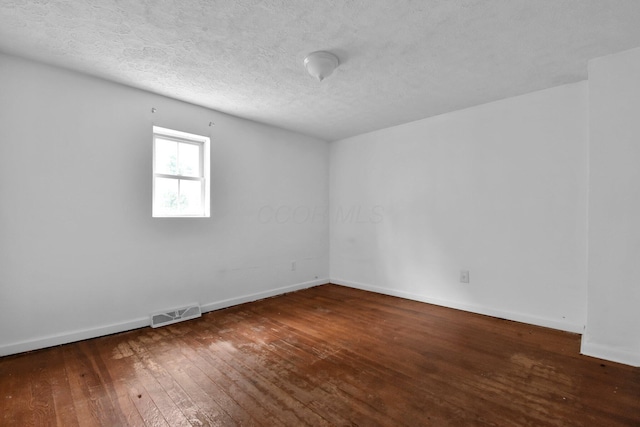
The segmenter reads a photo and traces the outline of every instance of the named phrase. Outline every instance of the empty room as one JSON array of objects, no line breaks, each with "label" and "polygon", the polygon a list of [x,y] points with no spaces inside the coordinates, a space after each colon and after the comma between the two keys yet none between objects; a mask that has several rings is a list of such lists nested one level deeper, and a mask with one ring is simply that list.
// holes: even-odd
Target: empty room
[{"label": "empty room", "polygon": [[348,1],[0,0],[0,426],[640,426],[640,184],[640,2],[636,0],[352,0]]}]

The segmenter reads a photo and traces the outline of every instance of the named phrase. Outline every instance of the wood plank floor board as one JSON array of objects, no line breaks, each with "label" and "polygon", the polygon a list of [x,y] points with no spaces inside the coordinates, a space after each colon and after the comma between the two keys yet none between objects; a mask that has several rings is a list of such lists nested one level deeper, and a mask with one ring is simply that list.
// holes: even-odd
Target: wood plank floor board
[{"label": "wood plank floor board", "polygon": [[221,412],[225,412],[231,420],[244,426],[262,426],[259,421],[255,419],[234,400],[217,384],[209,379],[204,373],[190,363],[179,350],[175,350],[175,346],[163,344],[155,348],[157,359],[184,389],[203,414],[207,420],[203,425],[215,425],[220,424],[220,419],[229,420],[221,416]]},{"label": "wood plank floor board", "polygon": [[[390,368],[384,361],[388,359],[399,360],[406,364],[407,357],[390,348],[380,348],[372,354],[382,357],[382,362],[354,353],[347,349],[342,349],[328,343],[323,343],[319,338],[321,332],[303,331],[311,323],[316,324],[316,319],[290,326],[296,335],[296,345],[312,349],[305,364],[325,367],[327,371],[334,373],[332,380],[336,386],[354,399],[364,402],[370,407],[391,417],[387,424],[407,423],[412,426],[420,415],[425,413],[427,419],[443,421],[458,406],[439,396],[456,393],[443,393],[444,388],[452,387],[452,383],[444,379],[435,384],[427,381],[414,382],[414,377],[405,375],[401,372]],[[289,321],[285,319],[276,325],[284,329]],[[370,401],[371,390],[378,390],[375,394],[376,401]],[[391,404],[385,406],[384,395]],[[426,412],[421,411],[427,406],[432,408]],[[482,425],[479,416],[476,424]],[[413,404],[413,408],[406,407]]]},{"label": "wood plank floor board", "polygon": [[144,388],[148,396],[160,411],[163,417],[171,427],[187,427],[191,425],[187,417],[181,407],[177,406],[167,390],[160,383],[156,377],[157,374],[146,356],[144,347],[140,340],[129,340],[127,344],[130,346],[135,356],[133,363],[136,368],[137,377]]},{"label": "wood plank floor board", "polygon": [[106,424],[117,425],[124,423],[121,412],[114,408],[112,401],[101,379],[101,373],[97,372],[94,365],[95,356],[89,353],[91,349],[86,347],[88,342],[84,341],[76,344],[62,347],[65,365],[68,375],[71,395],[73,400],[78,419],[85,425],[101,425]]},{"label": "wood plank floor board", "polygon": [[[196,420],[196,425],[200,422],[197,411],[190,397],[184,393],[184,390],[174,384],[173,378],[168,375],[162,366],[155,362],[152,355],[156,353],[153,348],[147,349],[151,344],[142,339],[138,342],[130,342],[138,361],[148,375],[148,379],[149,383],[144,386],[152,395],[154,400],[159,408],[167,408],[172,405],[173,409],[169,412],[161,409],[170,426],[186,426],[190,425],[189,418]],[[205,418],[215,425],[223,425],[230,421],[226,413],[220,409],[216,411],[211,407]],[[162,399],[162,403],[156,399]]]},{"label": "wood plank floor board", "polygon": [[[201,342],[199,339],[199,331],[205,328],[208,322],[199,322],[202,324],[198,328],[192,329],[189,324],[175,325],[166,329],[173,331],[173,342],[179,345],[179,348],[167,349],[166,342],[159,342],[153,353],[163,353],[171,358],[184,358],[186,365],[190,362],[184,356],[184,352],[193,349],[197,349],[198,356],[210,367],[216,366],[214,369],[207,369],[205,364],[199,367],[205,366],[204,370],[200,371],[199,376],[205,375],[210,377],[210,384],[216,386],[217,390],[213,392],[215,398],[220,401],[220,407],[225,409],[232,419],[242,423],[242,425],[248,424],[259,425],[257,420],[251,417],[247,411],[234,400],[229,392],[236,389],[224,389],[216,384],[220,382],[234,383],[237,377],[227,369],[234,369],[220,359],[216,359],[206,355],[211,351],[211,348],[201,346]],[[244,395],[236,394],[247,408],[255,409],[256,399],[246,399]],[[240,381],[253,380],[250,376],[246,376]],[[195,339],[186,343],[185,340]],[[210,390],[214,390],[209,387],[204,386]],[[263,402],[257,404],[263,406]],[[269,414],[267,411],[262,414]],[[224,379],[221,375],[225,375]]]},{"label": "wood plank floor board", "polygon": [[[463,316],[456,316],[456,320],[460,318],[465,318],[471,326],[476,320],[480,320],[484,327],[489,322],[502,331],[506,328],[518,330],[512,336],[518,345],[518,351],[516,361],[526,368],[534,368],[546,374],[546,380],[558,380],[559,384],[563,384],[562,379],[581,382],[583,378],[603,373],[599,365],[603,365],[612,372],[617,371],[611,378],[627,384],[623,399],[627,400],[621,406],[634,412],[633,416],[625,419],[622,425],[634,425],[638,416],[638,404],[640,393],[638,379],[638,369],[631,368],[618,364],[605,362],[579,355],[579,339],[578,335],[487,317],[463,313]],[[602,400],[602,390],[598,387],[573,387],[573,390],[563,392],[565,396],[575,395],[576,389],[581,396],[585,393],[594,393]],[[582,411],[583,407],[598,407],[597,398],[592,401],[586,402],[576,402],[573,413],[579,417],[587,413],[599,411]],[[608,419],[619,418],[620,414],[605,413],[599,422],[606,424]],[[503,339],[501,343],[497,348],[514,348],[514,342]],[[601,375],[595,380],[595,384],[606,385],[608,380]],[[523,369],[516,365],[513,371],[522,375]],[[478,328],[476,335],[480,337],[486,328]],[[435,307],[436,311],[442,312],[447,310],[440,307]],[[525,337],[523,342],[517,341],[517,337]],[[498,337],[509,337],[501,332]],[[567,354],[567,348],[573,349],[571,353]],[[631,376],[625,375],[623,371],[630,372]],[[407,301],[408,305],[415,303]]]},{"label": "wood plank floor board", "polygon": [[[393,337],[401,339],[394,341],[395,349],[398,358],[404,361],[409,361],[409,364],[403,368],[403,372],[413,367],[417,369],[416,375],[421,371],[428,373],[430,369],[420,366],[420,353],[420,348],[410,348],[411,342],[419,342],[415,339],[410,339],[414,332],[409,330],[409,340],[402,339],[402,331],[395,331],[396,335]],[[464,366],[468,363],[467,359],[471,358],[476,369],[486,356],[490,356],[494,352],[492,347],[488,347],[485,351],[480,351],[483,343],[475,343],[474,347],[475,351],[472,356],[461,353],[454,352],[450,352],[451,366],[446,370],[454,375],[456,366]],[[466,375],[461,376],[461,385],[468,387],[478,386],[478,381],[474,379],[465,384],[464,380],[468,375],[468,371],[473,370],[469,367],[465,367],[464,372]],[[489,362],[491,366],[496,365],[500,366],[506,363],[501,360],[494,360]],[[485,382],[482,387],[486,393],[491,391],[490,385]],[[525,396],[529,398],[534,397],[535,389],[527,392]],[[503,395],[504,390],[496,389],[499,395]],[[471,337],[469,337],[464,340],[473,344]],[[451,343],[444,343],[448,348],[452,348]],[[447,364],[447,361],[440,361],[439,364]],[[485,369],[489,368],[489,364],[485,362]],[[433,346],[433,338],[429,344]],[[432,359],[430,357],[424,360]],[[416,358],[417,353],[419,356]]]},{"label": "wood plank floor board", "polygon": [[205,344],[195,336],[184,337],[192,348],[200,350],[201,356],[211,364],[223,367],[225,374],[234,382],[239,385],[243,392],[252,397],[267,411],[285,425],[315,425],[310,422],[311,414],[304,416],[303,404],[287,395],[254,371],[245,368],[239,364],[224,359],[225,345],[218,346],[214,343]]},{"label": "wood plank floor board", "polygon": [[[476,383],[485,393],[498,386],[495,390],[498,396],[504,396],[508,391],[511,402],[506,402],[510,407],[517,406],[526,408],[528,418],[538,417],[538,424],[549,417],[548,413],[544,408],[554,400],[558,403],[553,409],[555,415],[561,417],[565,413],[581,414],[582,405],[577,402],[573,408],[567,407],[567,400],[559,394],[571,394],[568,390],[563,391],[559,387],[565,385],[567,377],[557,373],[556,369],[545,363],[543,359],[535,356],[539,353],[538,346],[533,346],[529,349],[530,355],[514,354],[511,360],[506,360],[502,363],[497,363],[490,382],[487,382],[485,377]],[[455,361],[454,365],[462,369],[462,375],[458,375],[456,382],[464,383],[473,371],[464,359],[455,360],[456,355],[462,354],[455,350],[449,354]],[[471,334],[466,332],[464,342],[475,350],[479,349],[477,342],[474,346],[474,336],[482,334]],[[476,362],[481,354],[487,354],[487,350],[481,353],[474,351],[474,362]],[[402,349],[397,349],[399,359],[406,360],[406,355],[402,358]],[[456,378],[455,372],[448,368],[446,372]],[[514,383],[525,387],[525,389],[514,387]],[[499,387],[501,382],[506,383],[506,388]],[[448,344],[449,349],[456,348],[453,344]],[[336,313],[332,311],[332,318],[335,318]],[[319,320],[310,324],[317,325]],[[627,396],[634,395],[632,390]],[[549,331],[553,335],[558,331]],[[511,376],[511,371],[515,372],[515,376]],[[378,351],[375,356],[380,356]],[[455,394],[460,394],[460,389]],[[311,311],[307,306],[307,312]],[[532,367],[535,372],[531,372]],[[523,377],[523,373],[527,374]]]},{"label": "wood plank floor board", "polygon": [[[521,338],[521,345],[526,346],[539,347],[540,343],[526,339],[529,334],[533,339],[536,330],[544,330],[544,344],[546,351],[551,350],[555,352],[577,355],[574,348],[567,348],[566,332],[556,331],[529,325],[461,311],[462,316],[451,316],[451,309],[431,305],[428,315],[424,314],[423,303],[371,293],[361,293],[359,297],[351,297],[341,302],[351,301],[368,310],[359,311],[358,317],[363,317],[375,323],[379,320],[379,313],[383,312],[385,316],[392,315],[396,319],[402,319],[404,325],[413,325],[423,332],[427,331],[427,336],[437,336],[445,321],[447,325],[444,336],[454,340],[464,340],[469,338],[480,337],[487,342],[491,342],[495,339],[502,340],[510,340],[516,336]],[[472,324],[482,331],[482,334],[474,334]],[[327,299],[331,298],[332,293],[328,292],[319,296]],[[334,302],[340,301],[340,293],[334,300]],[[357,293],[359,290],[349,290]],[[526,332],[522,326],[527,326]],[[348,303],[343,305],[348,308]]]},{"label": "wood plank floor board", "polygon": [[237,375],[228,367],[224,365],[217,365],[216,361],[208,357],[204,351],[197,348],[202,344],[190,337],[187,336],[179,339],[182,344],[181,351],[185,355],[188,362],[201,371],[201,375],[205,375],[209,380],[218,384],[232,399],[255,419],[265,426],[281,426],[288,425],[280,419],[287,416],[279,416],[271,411],[272,404],[267,404],[260,393],[256,393],[255,388],[247,379]]},{"label": "wood plank floor board", "polygon": [[[388,362],[380,364],[377,360],[369,360],[369,363],[378,366],[376,376],[379,378],[388,374],[397,380],[404,375],[406,380],[410,381],[418,374],[423,376],[431,374],[435,380],[439,380],[441,384],[436,384],[437,388],[448,387],[450,383],[437,374],[437,370],[433,370],[432,366],[422,367],[419,365],[423,358],[422,354],[405,349],[396,342],[383,348],[375,348],[381,342],[374,336],[361,336],[357,338],[358,344],[363,350],[359,357],[366,357],[372,353],[376,358]],[[404,365],[410,368],[415,368],[415,371],[408,376],[403,374],[405,368],[391,372],[389,367],[392,363]],[[337,336],[342,337],[351,335],[349,325],[347,325],[338,331]],[[321,321],[320,317],[300,324],[303,326],[308,325],[316,325]],[[313,334],[311,340],[317,340],[319,336],[324,333],[319,330],[309,332]],[[422,390],[413,388],[413,392],[419,392],[428,393],[430,387],[426,387]],[[361,360],[354,360],[352,363],[358,364]],[[438,405],[445,404],[441,400]]]},{"label": "wood plank floor board", "polygon": [[115,398],[125,420],[127,426],[161,425],[167,425],[166,421],[140,381],[136,367],[134,353],[127,341],[134,339],[141,332],[137,331],[131,331],[125,333],[108,336],[96,341],[102,358],[109,361],[105,365],[113,381],[116,392]]},{"label": "wood plank floor board", "polygon": [[56,414],[59,413],[62,418],[68,418],[69,413],[67,408],[56,407],[54,396],[54,391],[50,377],[56,374],[60,370],[60,365],[55,362],[56,356],[55,349],[46,349],[44,352],[44,357],[38,360],[33,363],[29,374],[30,378],[30,386],[32,399],[30,405],[31,411],[34,417],[34,425],[43,426],[49,426],[56,425]]},{"label": "wood plank floor board", "polygon": [[[486,328],[478,327],[482,333],[476,333],[474,326],[468,322],[464,325],[457,325],[450,321],[444,333],[439,333],[442,329],[442,323],[424,322],[425,316],[411,315],[400,312],[388,312],[385,316],[381,316],[373,310],[367,310],[360,313],[355,317],[349,310],[347,305],[333,305],[331,311],[324,307],[322,310],[331,312],[332,317],[339,315],[346,326],[358,326],[358,324],[348,323],[353,318],[360,319],[361,325],[368,325],[368,334],[389,339],[410,338],[406,342],[415,346],[421,346],[423,350],[439,344],[438,353],[443,346],[449,349],[457,347],[463,350],[472,344],[475,350],[486,349],[486,353],[490,355],[496,354],[493,347],[506,339],[502,333],[494,333]],[[310,308],[321,299],[317,299],[307,302]],[[466,319],[475,317],[475,320],[484,320],[484,316],[474,315]],[[365,302],[358,302],[364,307],[371,307]],[[393,328],[387,326],[389,321]]]},{"label": "wood plank floor board", "polygon": [[8,358],[1,359],[2,362],[6,359],[6,363],[0,364],[0,390],[2,394],[2,404],[0,407],[2,421],[1,425],[30,426],[34,425],[34,415],[31,409],[31,392],[30,387],[31,361],[28,355],[19,355]]},{"label": "wood plank floor board", "polygon": [[214,342],[209,345],[209,349],[223,362],[231,366],[234,370],[252,378],[254,382],[269,390],[274,399],[282,402],[284,406],[292,409],[300,423],[316,426],[329,425],[328,421],[312,412],[304,410],[309,404],[313,404],[313,400],[305,399],[305,395],[300,393],[300,389],[287,382],[280,381],[280,373],[273,372],[274,366],[264,358],[264,346],[250,348],[248,352],[243,350],[249,348],[236,338],[240,332],[235,335],[236,346],[232,349]]},{"label": "wood plank floor board", "polygon": [[[219,331],[219,337],[227,343],[226,335],[233,335],[233,340],[236,345],[233,353],[223,350],[217,353],[223,355],[227,363],[235,365],[239,370],[255,372],[269,382],[290,395],[313,413],[319,415],[320,419],[306,421],[311,425],[350,425],[350,419],[344,412],[336,411],[335,404],[335,395],[319,388],[300,375],[300,370],[290,370],[291,367],[279,362],[287,360],[291,357],[291,352],[280,357],[274,353],[274,341],[265,338],[270,335],[268,330],[255,331],[263,326],[263,321],[261,325],[248,328],[227,328],[223,331]],[[259,373],[255,371],[257,366],[259,369]],[[326,403],[331,401],[331,407]],[[255,341],[248,338],[253,337]],[[270,341],[268,345],[265,341]],[[352,411],[349,415],[353,415]]]},{"label": "wood plank floor board", "polygon": [[[349,353],[349,349],[345,348],[333,347],[326,349],[321,349],[313,356],[317,357],[320,356],[325,359],[328,355],[335,356],[340,353],[344,357]],[[311,344],[307,345],[310,347],[317,346],[321,343],[317,336],[315,336],[310,338]],[[350,364],[345,360],[341,360],[338,365],[345,366]],[[307,325],[311,323],[317,324],[316,320],[311,322],[307,321],[301,323],[302,326]],[[396,391],[401,394],[403,390]],[[356,364],[362,360],[360,359]],[[273,314],[272,317],[276,317]],[[292,325],[295,327],[297,325]]]},{"label": "wood plank floor board", "polygon": [[[533,405],[536,403],[534,399],[533,401],[531,397],[535,397],[535,393],[531,393],[528,391],[524,393],[519,394],[528,398],[522,403]],[[558,405],[554,410],[558,412],[567,411],[571,412],[570,408],[566,409],[566,405],[562,406]],[[550,397],[546,394],[545,394],[539,398],[547,399]],[[526,359],[518,361],[528,363],[531,361]],[[546,417],[546,412],[542,411],[541,416]],[[553,378],[553,376],[548,376],[549,372],[546,372],[548,378]],[[515,366],[521,371],[522,366]],[[537,413],[535,411],[531,414],[529,416],[535,415]],[[545,370],[539,369],[544,375]],[[318,324],[318,322],[311,322],[311,324]],[[561,378],[562,376],[555,375],[555,377]],[[554,386],[553,381],[549,386]],[[488,386],[484,383],[483,386],[485,388]],[[471,337],[468,337],[467,340],[471,339]],[[546,371],[550,371],[547,368]],[[563,403],[565,403],[564,400],[563,398]],[[555,330],[551,332],[556,332]],[[513,397],[513,391],[512,394]]]},{"label": "wood plank floor board", "polygon": [[[342,394],[344,400],[359,407],[362,412],[371,412],[375,408],[378,420],[388,425],[403,425],[398,418],[394,418],[387,413],[383,405],[371,401],[372,394],[367,390],[363,390],[354,379],[358,372],[352,365],[345,363],[340,363],[340,370],[336,371],[335,366],[329,359],[330,356],[335,356],[341,349],[321,340],[304,339],[304,331],[292,329],[297,337],[296,342],[297,346],[302,349],[305,369],[313,369],[313,378],[318,377],[324,385],[326,385],[332,394],[337,395]],[[286,325],[277,323],[273,325],[283,329]],[[269,322],[268,318],[264,318],[263,323]],[[327,373],[333,373],[329,377]],[[230,331],[235,333],[234,328]]]},{"label": "wood plank floor board", "polygon": [[172,378],[166,372],[162,366],[154,362],[144,346],[136,340],[129,340],[126,344],[131,349],[132,355],[132,361],[137,371],[137,377],[147,394],[151,398],[162,414],[167,423],[173,427],[197,425],[201,424],[203,417],[198,412],[193,403],[181,387],[174,382]]},{"label": "wood plank floor board", "polygon": [[[137,389],[141,386],[138,374],[135,370],[135,365],[124,363],[118,364],[123,370],[113,373],[113,361],[116,355],[131,351],[123,345],[113,346],[111,338],[115,337],[120,340],[124,337],[117,335],[98,340],[88,340],[78,343],[83,350],[83,354],[88,355],[97,376],[101,381],[110,400],[110,404],[118,418],[118,423],[129,426],[145,424],[137,404],[142,403],[136,396],[140,394]],[[138,387],[133,391],[130,386],[124,389],[117,387],[119,379],[124,379],[136,382]],[[146,402],[148,406],[153,407],[157,419],[161,419],[157,415],[160,411],[153,402]]]},{"label": "wood plank floor board", "polygon": [[55,421],[52,425],[63,425],[71,427],[80,426],[76,415],[75,406],[70,393],[70,387],[62,350],[61,347],[55,347],[48,350],[42,358],[34,363],[39,365],[42,370],[46,373],[47,380],[50,384],[52,397],[54,403]]},{"label": "wood plank floor board", "polygon": [[[351,405],[360,408],[369,406],[366,400],[362,401],[356,399],[352,396],[343,392],[331,379],[318,375],[321,382],[321,386],[326,387],[326,391],[331,395],[335,396],[334,401],[338,401],[342,398]],[[247,317],[246,314],[236,309],[228,309],[225,314],[225,324],[220,333],[230,333],[235,336],[237,331],[233,325],[236,323],[245,323],[243,319]],[[397,421],[390,418],[385,418],[385,414],[378,409],[376,418],[367,418],[367,425],[400,425]],[[309,352],[310,360],[306,363],[302,363],[306,374],[310,367],[320,368],[323,363],[315,363],[319,360],[322,362],[322,357],[319,358],[317,352]],[[371,412],[373,408],[367,407],[364,412]],[[324,370],[318,369],[313,371],[321,374]],[[232,319],[236,319],[235,321],[230,323]]]},{"label": "wood plank floor board", "polygon": [[334,285],[325,285],[205,314],[201,318],[157,329],[147,328],[0,359],[0,425],[12,426],[228,426],[496,426],[640,426],[640,369],[579,355],[580,335],[572,334]]},{"label": "wood plank floor board", "polygon": [[[288,345],[286,338],[282,338],[282,329],[276,329],[264,318],[260,320],[260,324],[265,326],[265,330],[258,331],[254,328],[234,331],[234,341],[238,343],[241,349],[246,346],[252,346],[268,353],[262,356],[263,360],[249,352],[244,355],[252,365],[258,366],[263,362],[269,369],[263,371],[263,375],[267,375],[270,381],[286,389],[305,405],[324,417],[333,425],[349,425],[355,418],[364,421],[369,425],[379,420],[363,419],[364,413],[356,411],[354,405],[349,404],[350,399],[340,399],[335,393],[335,389],[328,391],[314,383],[307,370],[301,370],[294,361],[301,359],[297,353],[301,350],[296,347]],[[221,337],[232,332],[228,330],[221,333]],[[306,355],[315,359],[315,355],[308,353]]]}]

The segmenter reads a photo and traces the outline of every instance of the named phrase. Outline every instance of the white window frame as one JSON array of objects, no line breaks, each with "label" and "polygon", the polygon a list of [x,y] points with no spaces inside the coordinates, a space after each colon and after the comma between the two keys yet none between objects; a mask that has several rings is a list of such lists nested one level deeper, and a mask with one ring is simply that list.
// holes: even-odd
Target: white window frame
[{"label": "white window frame", "polygon": [[[152,195],[152,217],[175,218],[206,218],[210,217],[210,141],[209,137],[183,132],[171,129],[153,126],[153,156],[152,160],[153,164]],[[200,181],[202,190],[202,205],[199,214],[169,214],[161,213],[156,206],[156,178],[164,178],[180,180],[187,180]],[[201,175],[196,177],[177,174],[156,173],[156,140],[158,138],[175,141],[179,143],[193,144],[199,146],[200,171]]]}]

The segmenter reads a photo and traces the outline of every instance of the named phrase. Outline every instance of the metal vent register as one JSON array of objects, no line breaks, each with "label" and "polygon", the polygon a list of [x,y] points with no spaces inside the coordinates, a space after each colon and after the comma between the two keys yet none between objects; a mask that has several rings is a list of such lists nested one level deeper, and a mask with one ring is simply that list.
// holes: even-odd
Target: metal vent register
[{"label": "metal vent register", "polygon": [[151,315],[151,327],[155,328],[199,317],[201,316],[201,307],[197,304],[161,312]]}]

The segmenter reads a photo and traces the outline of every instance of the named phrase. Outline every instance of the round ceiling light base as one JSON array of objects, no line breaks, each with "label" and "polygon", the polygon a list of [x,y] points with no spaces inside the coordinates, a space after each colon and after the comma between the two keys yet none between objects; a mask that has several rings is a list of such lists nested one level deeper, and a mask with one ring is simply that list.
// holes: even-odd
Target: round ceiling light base
[{"label": "round ceiling light base", "polygon": [[332,73],[339,64],[338,57],[329,52],[323,51],[317,51],[309,54],[304,60],[304,64],[307,71],[310,75],[321,81],[332,74]]}]

